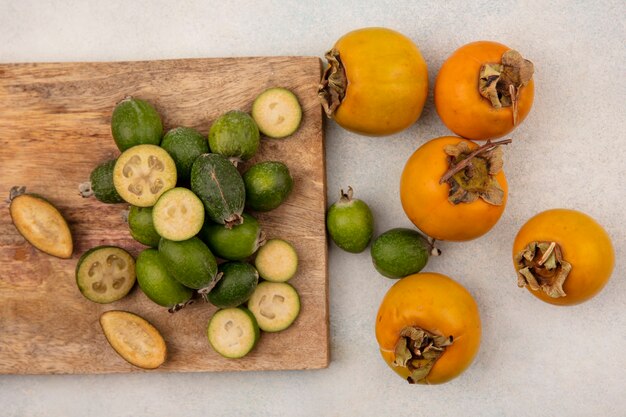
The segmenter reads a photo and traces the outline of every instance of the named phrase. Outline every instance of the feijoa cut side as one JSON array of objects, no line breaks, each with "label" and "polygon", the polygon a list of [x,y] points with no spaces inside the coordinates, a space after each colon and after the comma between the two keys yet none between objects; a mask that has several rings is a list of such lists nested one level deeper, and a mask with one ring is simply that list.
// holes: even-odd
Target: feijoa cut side
[{"label": "feijoa cut side", "polygon": [[285,88],[279,87],[275,87],[266,90],[259,95],[252,104],[252,116],[262,133],[271,138],[283,138],[292,135],[299,128],[302,118],[302,108],[295,94],[291,91]]},{"label": "feijoa cut side", "polygon": [[159,114],[153,106],[146,101],[137,98],[127,97],[118,103],[113,111],[111,123],[111,131],[116,144],[120,151],[124,151],[134,146],[143,144],[160,145],[163,132],[162,122]]},{"label": "feijoa cut side", "polygon": [[125,311],[111,310],[103,313],[100,317],[99,321],[107,340],[113,349],[126,361],[135,366],[145,369],[155,369],[162,365],[165,361],[167,357],[167,347],[165,341],[159,331],[145,319],[135,314]]},{"label": "feijoa cut side", "polygon": [[57,208],[43,197],[25,192],[25,187],[13,187],[10,192],[10,213],[13,223],[20,234],[34,247],[47,254],[66,259],[72,257],[73,247],[73,239],[68,224]]},{"label": "feijoa cut side", "polygon": [[284,330],[291,326],[298,316],[300,311],[300,299],[298,294],[294,287],[287,283],[281,282],[271,282],[265,281],[260,283],[248,301],[248,308],[254,315],[261,330],[269,332],[276,332]]},{"label": "feijoa cut side", "polygon": [[246,302],[250,297],[254,291],[258,283],[259,275],[256,269],[248,263],[244,262],[227,262],[219,265],[219,271],[222,275],[215,287],[211,291],[208,296],[209,301],[217,307],[222,308],[236,307]]},{"label": "feijoa cut side", "polygon": [[154,206],[152,213],[154,226],[157,233],[165,239],[176,241],[180,241],[189,239],[197,234],[203,226],[204,222],[205,211],[202,201],[191,191],[185,188],[179,187],[164,192]]},{"label": "feijoa cut side", "polygon": [[266,161],[254,165],[247,170],[243,176],[246,194],[246,205],[251,209],[257,211],[269,211],[274,209],[281,205],[287,198],[293,190],[293,179],[288,168],[284,163],[277,161]]},{"label": "feijoa cut side", "polygon": [[340,248],[348,252],[355,253],[359,253],[365,250],[369,243],[372,237],[374,225],[374,221],[372,213],[368,205],[361,200],[353,198],[353,191],[350,186],[346,194],[341,189],[340,199],[328,209],[326,222],[328,231],[331,238]]},{"label": "feijoa cut side", "polygon": [[220,258],[227,260],[241,260],[250,256],[256,252],[258,248],[264,244],[265,240],[265,236],[258,221],[251,214],[243,213],[243,223],[228,228],[223,225],[210,222],[206,222],[201,231],[199,236],[204,240],[214,254]]},{"label": "feijoa cut side", "polygon": [[211,126],[208,137],[209,146],[211,152],[225,156],[235,163],[248,160],[256,154],[260,143],[260,137],[259,130],[255,122],[250,115],[242,111],[234,110],[226,113],[219,117]]},{"label": "feijoa cut side", "polygon": [[187,287],[199,290],[202,295],[206,295],[216,283],[218,270],[216,259],[208,248],[198,237],[194,237],[184,241],[173,241],[162,238],[159,244],[159,253],[165,264],[168,272],[176,281]]},{"label": "feijoa cut side", "polygon": [[389,278],[399,279],[418,272],[424,268],[428,261],[430,253],[432,249],[431,245],[425,237],[415,230],[403,228],[396,228],[388,231],[376,238],[371,248],[371,254],[374,265],[378,272]]},{"label": "feijoa cut side", "polygon": [[260,337],[259,327],[253,314],[245,308],[242,307],[238,308],[228,308],[219,310],[213,315],[209,321],[207,329],[207,334],[209,343],[216,352],[224,357],[231,359],[241,358],[247,355],[256,345]]},{"label": "feijoa cut side", "polygon": [[88,299],[97,303],[110,303],[119,300],[128,294],[135,284],[136,279],[134,258],[125,250],[119,247],[111,246],[99,246],[89,250],[82,255],[77,264],[76,271],[76,282],[81,293]]},{"label": "feijoa cut side", "polygon": [[79,191],[83,197],[89,197],[93,195],[98,201],[108,204],[122,203],[124,201],[115,188],[113,180],[113,172],[116,161],[116,159],[112,159],[97,166],[90,174],[90,181],[79,185]]},{"label": "feijoa cut side", "polygon": [[177,176],[175,163],[169,154],[159,146],[151,145],[137,145],[123,152],[116,162],[113,173],[113,178],[115,189],[124,200],[130,204],[140,207],[152,207],[164,192],[176,186]]},{"label": "feijoa cut side", "polygon": [[185,127],[178,127],[167,132],[163,138],[160,146],[167,151],[173,159],[176,165],[179,181],[188,181],[190,177],[191,168],[196,158],[200,155],[209,152],[209,148],[207,140],[203,135],[193,128]]},{"label": "feijoa cut side", "polygon": [[275,238],[267,241],[258,251],[255,260],[255,265],[260,276],[267,281],[278,282],[286,282],[294,276],[298,267],[298,256],[296,251],[292,244],[284,240]]},{"label": "feijoa cut side", "polygon": [[157,247],[161,238],[161,237],[157,232],[154,226],[152,215],[153,207],[141,207],[131,206],[128,215],[128,222],[131,236],[139,242],[147,246],[153,247]]},{"label": "feijoa cut side", "polygon": [[186,287],[171,276],[167,269],[165,260],[156,249],[146,249],[139,254],[136,261],[136,275],[139,286],[149,299],[161,306],[168,308],[172,312],[184,307],[191,298],[193,294],[192,289]]},{"label": "feijoa cut side", "polygon": [[193,164],[191,172],[191,190],[198,196],[205,206],[206,213],[209,219],[216,223],[223,224],[230,227],[241,223],[243,219],[242,214],[245,203],[245,187],[241,176],[233,164],[228,161],[224,156],[212,153],[199,155]]}]

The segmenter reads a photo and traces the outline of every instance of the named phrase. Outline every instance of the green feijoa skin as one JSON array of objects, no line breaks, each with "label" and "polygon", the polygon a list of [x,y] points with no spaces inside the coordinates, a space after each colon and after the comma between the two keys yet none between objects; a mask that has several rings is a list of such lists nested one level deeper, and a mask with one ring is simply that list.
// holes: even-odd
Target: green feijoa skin
[{"label": "green feijoa skin", "polygon": [[371,249],[371,254],[374,265],[378,272],[384,276],[390,278],[399,279],[418,272],[424,268],[428,261],[429,255],[432,251],[436,251],[425,237],[418,232],[414,230],[403,228],[394,228],[378,236],[373,243]]},{"label": "green feijoa skin", "polygon": [[245,186],[241,176],[234,165],[224,156],[213,153],[207,153],[199,156],[192,165],[191,176],[191,189],[203,202],[207,217],[214,222],[231,227],[241,223],[243,219],[242,214],[245,203]]},{"label": "green feijoa skin", "polygon": [[209,301],[217,307],[222,308],[236,307],[246,302],[250,297],[254,291],[258,283],[259,275],[256,269],[248,263],[244,262],[227,262],[219,265],[219,272],[223,274],[215,287],[211,291],[208,296]]},{"label": "green feijoa skin", "polygon": [[266,161],[254,165],[247,170],[243,176],[246,193],[246,203],[249,208],[256,211],[269,211],[274,209],[281,205],[287,198],[290,194],[293,188],[293,181],[288,168],[284,163],[276,161]]},{"label": "green feijoa skin", "polygon": [[154,226],[152,214],[153,207],[141,207],[131,206],[128,215],[128,222],[131,236],[136,240],[144,245],[157,248],[161,237],[157,232]]},{"label": "green feijoa skin", "polygon": [[168,272],[165,260],[156,249],[146,249],[139,254],[136,261],[136,278],[140,287],[147,297],[160,306],[167,307],[172,313],[182,308],[189,302],[193,295],[193,290],[185,286],[172,277]]},{"label": "green feijoa skin", "polygon": [[151,104],[143,100],[128,96],[117,104],[112,114],[111,127],[112,135],[119,150],[123,152],[131,147],[141,144],[160,145],[163,132],[162,122],[159,114]]},{"label": "green feijoa skin", "polygon": [[162,238],[159,244],[158,251],[165,263],[168,273],[176,280],[185,286],[190,288],[197,289],[199,294],[206,296],[216,283],[218,278],[217,263],[214,256],[205,243],[201,241],[198,237],[194,237],[184,241],[173,241]]},{"label": "green feijoa skin", "polygon": [[217,257],[227,260],[241,260],[250,256],[256,252],[259,247],[265,243],[265,236],[258,221],[254,217],[247,213],[243,213],[243,223],[235,226],[229,229],[223,225],[210,222],[205,222],[199,235]]},{"label": "green feijoa skin", "polygon": [[341,198],[328,209],[326,222],[328,231],[331,238],[341,249],[353,253],[359,253],[365,250],[371,239],[373,232],[374,222],[372,213],[368,205],[361,200],[353,198],[353,190],[349,186],[347,194],[341,190]]},{"label": "green feijoa skin", "polygon": [[172,157],[176,165],[179,181],[188,181],[190,176],[191,168],[196,158],[200,155],[209,152],[209,147],[207,141],[203,135],[196,130],[188,127],[178,127],[167,132],[163,138],[160,146],[165,149]]},{"label": "green feijoa skin", "polygon": [[113,171],[117,159],[113,159],[97,166],[90,174],[90,181],[79,185],[79,191],[82,197],[89,197],[93,195],[98,201],[108,204],[124,203],[124,201],[115,188],[113,180]]},{"label": "green feijoa skin", "polygon": [[251,116],[244,112],[238,110],[234,110],[224,114],[214,121],[210,129],[208,137],[209,146],[212,153],[220,154],[228,158],[235,163],[248,160],[256,154],[260,143],[260,134],[256,123]]}]

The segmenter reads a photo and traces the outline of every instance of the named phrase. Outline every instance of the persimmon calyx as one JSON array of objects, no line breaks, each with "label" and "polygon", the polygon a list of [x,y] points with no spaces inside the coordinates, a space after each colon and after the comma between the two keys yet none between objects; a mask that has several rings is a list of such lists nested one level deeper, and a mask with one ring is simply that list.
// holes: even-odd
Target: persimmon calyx
[{"label": "persimmon calyx", "polygon": [[471,151],[467,142],[462,141],[455,145],[448,145],[444,147],[444,151],[448,157],[449,169],[440,180],[440,184],[447,182],[450,187],[448,198],[449,202],[454,204],[475,202],[479,197],[491,205],[502,205],[504,201],[504,191],[499,184],[495,176],[503,168],[503,152],[499,145],[511,143],[511,138],[501,141],[493,142],[489,141],[484,145]]},{"label": "persimmon calyx", "polygon": [[480,72],[478,86],[481,96],[489,100],[494,108],[499,109],[503,107],[513,107],[513,124],[517,125],[518,113],[517,109],[520,91],[522,87],[526,86],[532,78],[534,71],[534,66],[532,62],[523,58],[521,54],[514,50],[508,50],[502,56],[501,63],[489,63],[482,66]]},{"label": "persimmon calyx", "polygon": [[406,380],[412,384],[422,382],[427,377],[435,363],[443,354],[447,346],[453,344],[453,336],[448,337],[434,334],[415,326],[408,326],[401,330],[399,341],[396,344],[394,352],[395,358],[392,365],[396,367],[404,367],[408,369],[411,374]]},{"label": "persimmon calyx", "polygon": [[534,241],[527,245],[524,249],[515,255],[515,260],[518,278],[518,286],[523,287],[527,286],[535,291],[540,290],[544,291],[547,295],[553,298],[565,297],[566,295],[563,286],[572,268],[571,264],[564,260],[560,245],[556,242]]},{"label": "persimmon calyx", "polygon": [[331,118],[335,111],[339,106],[344,98],[347,86],[347,77],[337,49],[334,48],[325,53],[325,57],[329,63],[323,74],[322,79],[318,87],[318,96],[327,117]]}]

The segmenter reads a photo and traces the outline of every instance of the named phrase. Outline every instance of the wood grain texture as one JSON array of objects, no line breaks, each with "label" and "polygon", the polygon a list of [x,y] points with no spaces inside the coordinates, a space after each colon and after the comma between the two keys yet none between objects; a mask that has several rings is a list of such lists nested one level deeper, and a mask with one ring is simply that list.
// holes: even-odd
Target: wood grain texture
[{"label": "wood grain texture", "polygon": [[[59,208],[68,221],[74,237],[74,254],[71,260],[58,259],[37,251],[21,237],[11,222],[7,202],[0,203],[0,373],[82,373],[145,372],[126,363],[109,347],[97,321],[101,313],[111,309],[127,310],[144,316],[161,331],[168,344],[169,358],[158,371],[199,371],[305,369],[326,367],[329,361],[328,320],[327,251],[324,222],[326,201],[322,113],[315,94],[322,64],[316,57],[261,57],[102,63],[7,64],[0,67],[0,195],[7,196],[13,185],[25,185],[29,191],[44,195]],[[114,104],[129,94],[152,102],[163,117],[164,127],[191,126],[206,135],[213,119],[232,108],[249,111],[253,99],[265,88],[281,85],[296,92],[304,111],[302,126],[292,137],[282,140],[263,139],[258,156],[240,168],[241,172],[254,161],[281,160],[289,166],[295,181],[294,191],[284,205],[269,213],[257,214],[269,237],[281,237],[293,242],[301,258],[299,273],[291,281],[301,295],[302,311],[292,328],[277,334],[264,333],[259,344],[249,356],[239,360],[223,359],[211,349],[206,338],[207,321],[216,308],[198,303],[172,315],[154,304],[137,287],[124,299],[108,305],[99,305],[84,299],[76,287],[74,272],[77,260],[84,251],[96,245],[111,244],[127,248],[135,257],[144,247],[131,238],[121,215],[128,205],[105,205],[93,199],[81,199],[77,189],[96,165],[119,154],[110,133],[110,119]]]}]

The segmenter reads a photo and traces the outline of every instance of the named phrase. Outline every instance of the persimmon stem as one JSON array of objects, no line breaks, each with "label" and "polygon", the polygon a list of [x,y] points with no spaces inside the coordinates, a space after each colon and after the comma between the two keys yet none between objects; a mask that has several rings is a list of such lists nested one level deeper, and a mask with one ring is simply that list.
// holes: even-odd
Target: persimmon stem
[{"label": "persimmon stem", "polygon": [[555,249],[556,246],[556,242],[551,242],[549,246],[545,252],[542,257],[537,263],[538,266],[542,266],[549,258]]},{"label": "persimmon stem", "polygon": [[512,139],[507,139],[499,141],[493,142],[489,140],[483,145],[477,148],[473,151],[458,164],[450,168],[442,177],[438,183],[442,184],[449,180],[453,176],[468,166],[471,162],[472,158],[480,154],[484,153],[493,149],[500,145],[505,145],[512,142]]}]

